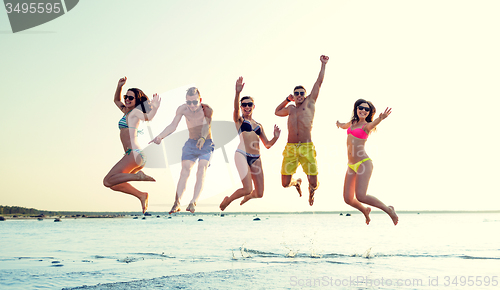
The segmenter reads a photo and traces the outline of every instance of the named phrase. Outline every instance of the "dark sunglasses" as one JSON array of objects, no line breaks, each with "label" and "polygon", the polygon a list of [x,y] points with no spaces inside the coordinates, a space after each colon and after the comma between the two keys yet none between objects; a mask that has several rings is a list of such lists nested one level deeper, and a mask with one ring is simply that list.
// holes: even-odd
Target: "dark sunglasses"
[{"label": "dark sunglasses", "polygon": [[361,111],[362,110],[366,110],[364,111],[369,112],[371,110],[370,107],[358,106],[357,108]]},{"label": "dark sunglasses", "polygon": [[254,103],[253,105],[253,102],[249,102],[245,103],[241,103],[241,106],[244,107],[253,107]]},{"label": "dark sunglasses", "polygon": [[198,103],[198,101],[196,100],[194,101],[186,101],[186,104],[189,105],[194,104],[192,105],[197,105]]},{"label": "dark sunglasses", "polygon": [[126,99],[131,100],[135,99],[135,97],[133,96],[124,95],[123,98],[124,96],[124,100],[128,100]]},{"label": "dark sunglasses", "polygon": [[295,97],[296,96],[300,96],[298,95],[303,96],[305,95],[305,92],[294,92]]}]

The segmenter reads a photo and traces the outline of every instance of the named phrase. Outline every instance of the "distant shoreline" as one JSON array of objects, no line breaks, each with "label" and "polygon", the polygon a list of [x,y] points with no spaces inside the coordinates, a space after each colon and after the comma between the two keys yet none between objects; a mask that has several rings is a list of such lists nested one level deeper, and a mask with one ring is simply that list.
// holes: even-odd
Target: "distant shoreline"
[{"label": "distant shoreline", "polygon": [[[166,212],[148,212],[144,215],[138,212],[105,212],[71,212],[71,214],[67,212],[60,212],[65,214],[55,215],[43,215],[43,214],[35,216],[31,215],[15,214],[0,214],[0,218],[8,220],[55,219],[76,219],[99,218],[123,218],[146,217],[154,218],[172,216],[197,216],[195,215],[206,216],[213,215],[217,216],[254,215],[252,216],[265,215],[283,215],[294,214],[299,215],[303,214],[307,215],[312,214],[332,214],[330,215],[362,214],[357,211],[319,211],[317,212],[311,211],[305,212],[197,212],[193,213],[185,212],[181,212],[171,215]],[[481,213],[485,214],[500,213],[500,210],[480,211],[434,211],[398,211],[398,214],[469,214],[476,214]],[[379,211],[372,211],[372,214],[382,214],[385,212]]]}]

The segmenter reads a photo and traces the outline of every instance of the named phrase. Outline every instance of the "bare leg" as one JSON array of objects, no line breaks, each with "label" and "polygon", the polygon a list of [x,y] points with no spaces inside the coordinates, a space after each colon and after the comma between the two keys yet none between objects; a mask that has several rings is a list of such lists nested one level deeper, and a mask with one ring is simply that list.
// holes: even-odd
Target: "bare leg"
[{"label": "bare leg", "polygon": [[356,180],[355,185],[356,198],[361,202],[378,208],[384,211],[390,216],[395,226],[398,222],[398,217],[395,212],[394,208],[386,206],[385,204],[375,197],[367,194],[367,189],[369,182],[373,169],[373,164],[371,160],[368,160],[360,165],[358,171]]},{"label": "bare leg", "polygon": [[178,182],[174,204],[170,212],[168,213],[171,214],[180,211],[180,201],[185,191],[188,178],[190,174],[191,169],[195,162],[190,160],[182,160],[182,167],[179,180]]},{"label": "bare leg", "polygon": [[310,206],[312,206],[314,202],[314,196],[315,190],[319,187],[319,183],[317,180],[317,175],[308,175],[309,189],[309,202]]},{"label": "bare leg", "polygon": [[252,164],[251,169],[251,174],[253,182],[255,188],[250,194],[245,196],[243,200],[241,201],[240,205],[242,205],[252,198],[261,198],[263,197],[264,187],[264,176],[262,166],[261,159],[258,159]]},{"label": "bare leg", "polygon": [[252,180],[249,166],[244,155],[236,151],[235,156],[235,163],[242,182],[243,187],[238,189],[230,196],[226,196],[220,205],[220,208],[223,212],[227,206],[232,202],[237,199],[250,194],[252,191]]},{"label": "bare leg", "polygon": [[198,200],[204,185],[204,179],[206,175],[206,171],[208,167],[209,163],[209,161],[208,160],[200,159],[198,162],[198,168],[196,178],[196,182],[194,188],[194,194],[192,199],[186,211],[191,211],[189,212],[194,213],[197,200]]},{"label": "bare leg", "polygon": [[136,197],[140,200],[143,214],[147,210],[148,204],[148,193],[139,191],[131,185],[126,182],[131,181],[144,181],[142,180],[155,181],[152,177],[146,175],[141,171],[142,167],[137,164],[135,159],[133,155],[125,155],[110,171],[106,176],[103,181],[105,186],[110,188],[113,190],[118,191],[132,195]]},{"label": "bare leg", "polygon": [[345,178],[344,187],[344,201],[351,206],[357,209],[364,214],[366,221],[367,226],[370,221],[369,213],[371,212],[371,207],[365,207],[356,199],[355,194],[355,187],[356,179],[357,175],[352,169],[348,168]]},{"label": "bare leg", "polygon": [[142,192],[138,190],[128,183],[122,183],[110,187],[111,190],[122,192],[129,194],[130,194],[136,197],[140,200],[142,209],[142,212],[145,213],[148,207],[148,193],[146,192]]},{"label": "bare leg", "polygon": [[302,182],[303,181],[299,178],[296,180],[292,178],[292,175],[282,175],[282,186],[285,188],[293,186],[295,186],[299,194],[299,198],[300,197],[302,196],[302,192],[300,187]]},{"label": "bare leg", "polygon": [[[140,170],[144,167],[138,166],[133,155],[125,155],[110,171],[106,176],[103,181],[103,182],[106,187],[110,187],[122,183],[132,181],[156,181],[151,177],[146,175]],[[143,174],[136,174],[140,172]]]}]

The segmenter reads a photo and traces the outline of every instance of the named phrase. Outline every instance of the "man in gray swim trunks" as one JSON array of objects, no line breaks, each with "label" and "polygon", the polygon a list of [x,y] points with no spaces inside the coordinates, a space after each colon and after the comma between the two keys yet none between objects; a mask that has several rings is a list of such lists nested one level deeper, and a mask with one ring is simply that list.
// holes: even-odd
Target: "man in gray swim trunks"
[{"label": "man in gray swim trunks", "polygon": [[214,150],[214,145],[211,134],[211,123],[213,111],[207,104],[201,104],[202,99],[198,90],[195,86],[188,89],[186,96],[186,103],[178,107],[176,114],[171,124],[166,127],[161,133],[150,142],[160,144],[162,139],[166,137],[175,131],[182,117],[185,117],[189,133],[189,137],[182,150],[182,167],[176,193],[175,201],[170,214],[180,211],[180,200],[185,190],[188,177],[193,166],[198,158],[198,168],[196,176],[197,177],[194,189],[194,195],[189,205],[185,210],[194,213],[196,204],[202,190],[206,171],[210,161],[211,156]]}]

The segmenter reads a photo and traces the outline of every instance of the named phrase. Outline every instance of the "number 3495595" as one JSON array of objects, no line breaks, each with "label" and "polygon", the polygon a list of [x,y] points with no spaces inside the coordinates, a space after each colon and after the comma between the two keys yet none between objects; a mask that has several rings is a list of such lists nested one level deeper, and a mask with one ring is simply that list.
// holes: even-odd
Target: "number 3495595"
[{"label": "number 3495595", "polygon": [[61,3],[53,3],[55,4],[49,3],[17,3],[15,6],[11,3],[6,3],[5,6],[8,14],[13,13],[25,13],[23,14],[29,13],[33,14],[38,13],[36,14],[49,13],[53,13],[57,14],[61,12]]}]

